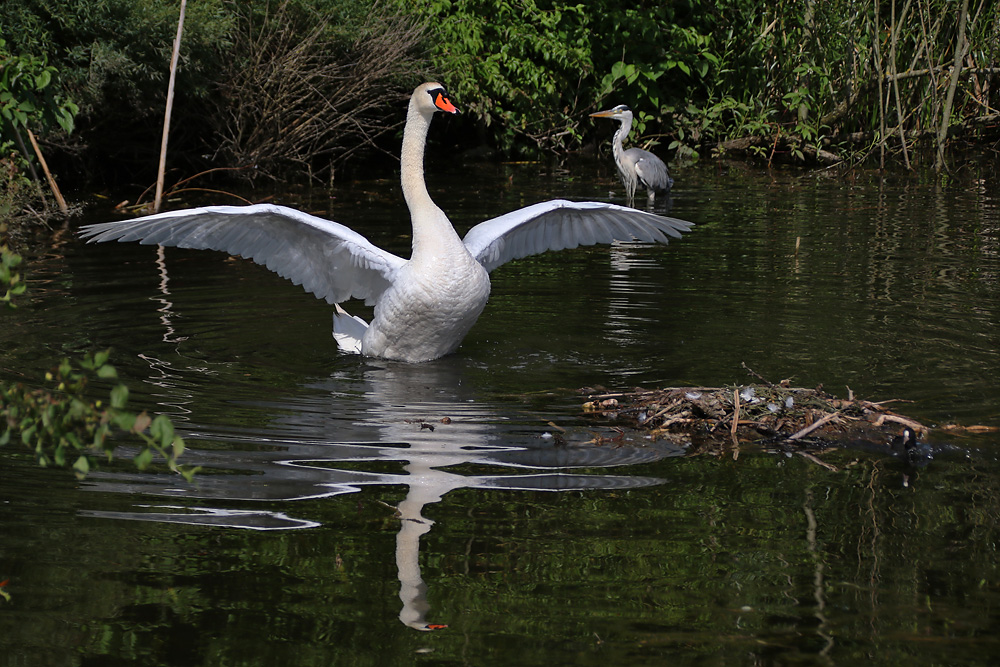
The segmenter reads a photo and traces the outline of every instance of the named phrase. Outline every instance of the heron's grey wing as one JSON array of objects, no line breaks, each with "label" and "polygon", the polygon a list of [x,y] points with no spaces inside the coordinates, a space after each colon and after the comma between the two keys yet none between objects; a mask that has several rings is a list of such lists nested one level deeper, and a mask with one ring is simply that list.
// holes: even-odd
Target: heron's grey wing
[{"label": "heron's grey wing", "polygon": [[693,223],[607,203],[554,200],[532,205],[476,225],[465,236],[464,243],[472,255],[489,271],[511,260],[548,251],[615,241],[637,240],[651,242],[668,243],[668,237],[680,238],[682,232],[689,231]]},{"label": "heron's grey wing", "polygon": [[665,163],[658,157],[651,152],[636,148],[632,148],[628,151],[634,161],[635,169],[641,183],[649,190],[661,191],[668,190],[672,187],[673,181],[670,177]]},{"label": "heron's grey wing", "polygon": [[81,229],[80,234],[90,242],[117,241],[138,241],[142,244],[217,250],[251,259],[332,304],[356,297],[372,304],[392,282],[395,272],[406,261],[374,245],[362,235],[343,225],[282,206],[262,204],[249,206],[214,206],[168,212],[131,220],[94,224]]}]

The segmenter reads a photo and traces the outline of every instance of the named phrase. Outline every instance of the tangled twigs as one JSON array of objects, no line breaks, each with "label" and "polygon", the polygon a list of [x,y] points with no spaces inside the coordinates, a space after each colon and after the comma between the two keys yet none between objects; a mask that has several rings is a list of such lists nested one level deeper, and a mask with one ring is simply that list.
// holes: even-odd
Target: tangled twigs
[{"label": "tangled twigs", "polygon": [[923,435],[928,429],[914,419],[894,413],[886,406],[890,401],[874,402],[853,398],[839,399],[819,389],[786,387],[784,383],[777,385],[769,383],[724,388],[682,387],[591,395],[583,407],[585,411],[647,429],[655,436],[669,432],[687,432],[711,439],[720,439],[719,427],[729,426],[725,439],[734,444],[744,441],[766,440],[793,443],[809,440],[832,440],[876,436],[884,441],[884,436],[897,435],[900,427],[908,427]]}]

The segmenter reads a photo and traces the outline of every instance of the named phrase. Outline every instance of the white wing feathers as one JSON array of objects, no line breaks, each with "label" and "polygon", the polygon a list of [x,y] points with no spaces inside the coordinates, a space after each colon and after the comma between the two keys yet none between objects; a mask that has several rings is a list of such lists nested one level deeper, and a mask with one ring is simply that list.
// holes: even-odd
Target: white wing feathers
[{"label": "white wing feathers", "polygon": [[511,260],[552,250],[558,250],[599,243],[634,240],[667,243],[668,237],[681,238],[681,232],[689,231],[693,224],[679,219],[665,217],[617,205],[595,202],[573,202],[565,200],[553,200],[532,205],[481,223],[473,227],[465,236],[464,242],[470,253],[489,271]]},{"label": "white wing feathers", "polygon": [[169,212],[125,221],[96,224],[85,227],[80,234],[92,241],[120,240],[196,249],[210,249],[250,258],[332,304],[354,298],[363,299],[371,305],[392,282],[395,272],[406,261],[373,245],[363,236],[343,225],[275,204],[247,206],[215,206]]}]

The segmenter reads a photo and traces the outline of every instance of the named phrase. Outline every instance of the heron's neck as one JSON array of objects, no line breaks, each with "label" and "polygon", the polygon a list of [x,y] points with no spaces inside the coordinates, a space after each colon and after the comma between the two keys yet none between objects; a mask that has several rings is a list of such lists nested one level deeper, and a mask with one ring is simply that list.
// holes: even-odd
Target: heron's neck
[{"label": "heron's neck", "polygon": [[619,127],[615,133],[613,140],[613,152],[617,162],[621,164],[621,156],[623,152],[623,144],[630,132],[632,125],[632,118],[625,118],[620,121]]},{"label": "heron's neck", "polygon": [[414,257],[423,248],[431,249],[441,245],[444,239],[459,239],[443,211],[435,205],[426,188],[423,165],[425,143],[431,119],[416,108],[415,101],[410,101],[401,150],[401,183],[403,194],[410,212],[413,231],[412,244]]}]

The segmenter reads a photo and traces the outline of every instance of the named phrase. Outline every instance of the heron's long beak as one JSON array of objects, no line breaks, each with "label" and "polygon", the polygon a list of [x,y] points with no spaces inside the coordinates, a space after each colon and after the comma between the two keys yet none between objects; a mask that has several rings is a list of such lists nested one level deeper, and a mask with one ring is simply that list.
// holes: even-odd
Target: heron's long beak
[{"label": "heron's long beak", "polygon": [[590,114],[590,117],[612,117],[615,113],[613,109],[611,110],[606,110]]}]

